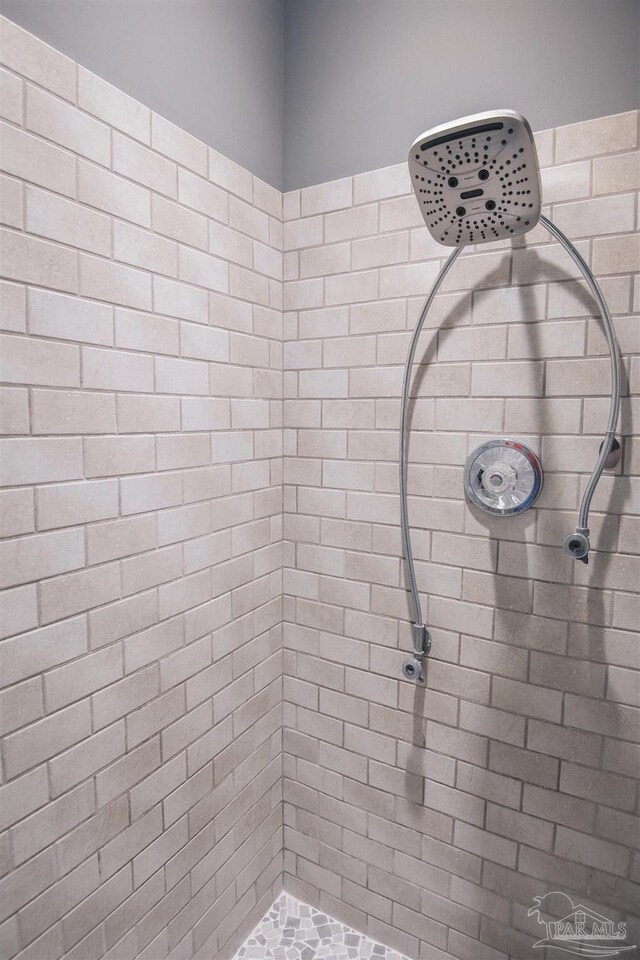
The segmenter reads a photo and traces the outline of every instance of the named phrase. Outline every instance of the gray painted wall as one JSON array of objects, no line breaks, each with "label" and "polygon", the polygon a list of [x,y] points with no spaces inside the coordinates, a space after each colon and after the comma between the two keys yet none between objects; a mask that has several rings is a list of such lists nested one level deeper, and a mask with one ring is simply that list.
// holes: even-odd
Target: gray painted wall
[{"label": "gray painted wall", "polygon": [[278,188],[282,188],[283,150],[283,0],[0,0],[0,11],[22,26]]},{"label": "gray painted wall", "polygon": [[494,107],[511,107],[526,115],[534,130],[637,108],[640,98],[640,2],[634,0],[366,0],[285,0],[285,188],[292,189],[404,161],[410,143],[426,129],[447,120]]},{"label": "gray painted wall", "polygon": [[429,126],[476,111],[505,106],[520,110],[535,130],[637,107],[640,83],[640,0],[0,0],[1,12],[278,188],[292,189],[403,161],[411,141]]}]

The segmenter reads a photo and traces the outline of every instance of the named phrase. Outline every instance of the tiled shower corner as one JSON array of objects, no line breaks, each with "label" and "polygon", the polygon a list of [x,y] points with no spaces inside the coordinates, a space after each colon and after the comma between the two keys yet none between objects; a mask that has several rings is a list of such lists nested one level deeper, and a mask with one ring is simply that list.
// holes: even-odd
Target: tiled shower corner
[{"label": "tiled shower corner", "polygon": [[[547,209],[596,272],[615,322],[624,364],[622,475],[604,477],[592,504],[594,562],[568,566],[559,543],[571,523],[606,420],[609,367],[606,343],[571,265],[538,229],[518,245],[464,252],[433,305],[434,327],[423,332],[412,432],[410,480],[418,581],[427,598],[433,645],[423,691],[401,681],[400,663],[411,642],[398,527],[397,454],[402,365],[422,298],[439,270],[443,251],[429,240],[403,164],[283,194],[2,17],[2,42],[5,283],[0,284],[2,367],[3,562],[2,727],[0,954],[4,960],[193,960],[230,960],[253,925],[268,912],[236,957],[300,960],[340,958],[529,960],[541,924],[528,913],[535,898],[557,888],[627,927],[638,943],[637,761],[640,485],[638,443],[640,273],[638,113],[603,117],[535,135]],[[465,505],[460,474],[467,454],[481,439],[516,435],[543,456],[546,486],[534,510],[508,523],[480,520]]]},{"label": "tiled shower corner", "polygon": [[409,960],[401,954],[372,940],[339,921],[283,892],[253,931],[237,953],[235,960],[317,960],[389,960]]}]

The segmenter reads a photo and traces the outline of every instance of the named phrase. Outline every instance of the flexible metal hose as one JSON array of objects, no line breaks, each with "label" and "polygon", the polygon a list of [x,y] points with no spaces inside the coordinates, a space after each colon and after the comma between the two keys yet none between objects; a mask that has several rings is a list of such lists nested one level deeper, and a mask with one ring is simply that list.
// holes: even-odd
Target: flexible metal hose
[{"label": "flexible metal hose", "polygon": [[429,309],[445,277],[464,247],[459,245],[451,254],[441,269],[424,303],[413,333],[405,365],[402,388],[401,416],[400,421],[399,476],[401,530],[403,550],[406,563],[407,578],[412,598],[414,625],[419,629],[424,628],[419,593],[417,587],[410,535],[410,528],[408,514],[407,489],[407,434],[406,425],[412,368],[418,340]]},{"label": "flexible metal hose", "polygon": [[[586,546],[578,559],[586,559],[589,550],[588,535],[588,523],[591,501],[614,441],[620,405],[620,353],[611,317],[606,303],[593,274],[580,254],[568,238],[546,216],[540,215],[540,222],[564,248],[578,267],[599,309],[611,358],[611,399],[608,423],[596,463],[584,493],[579,511],[577,532],[586,542]],[[451,254],[441,269],[424,303],[414,330],[410,344],[403,375],[400,426],[399,474],[401,532],[408,584],[412,599],[416,655],[422,656],[428,635],[423,621],[419,592],[417,587],[408,513],[407,474],[407,420],[412,370],[418,341],[429,309],[445,277],[464,248],[460,245]],[[567,543],[572,537],[566,537],[565,548],[571,555],[571,548],[567,548]]]},{"label": "flexible metal hose", "polygon": [[591,501],[614,441],[620,406],[620,354],[615,331],[606,302],[591,270],[571,241],[546,216],[540,215],[540,221],[565,249],[579,269],[599,309],[610,354],[611,368],[611,398],[608,424],[597,460],[583,496],[578,517],[578,529],[588,530],[588,520]]}]

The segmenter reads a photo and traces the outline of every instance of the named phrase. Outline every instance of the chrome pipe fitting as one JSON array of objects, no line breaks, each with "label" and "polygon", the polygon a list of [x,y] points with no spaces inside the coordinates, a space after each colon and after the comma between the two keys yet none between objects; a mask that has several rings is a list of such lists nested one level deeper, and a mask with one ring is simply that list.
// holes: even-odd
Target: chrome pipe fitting
[{"label": "chrome pipe fitting", "polygon": [[424,673],[422,664],[422,660],[414,656],[405,660],[402,665],[402,671],[405,678],[410,681],[417,683],[424,683]]},{"label": "chrome pipe fitting", "polygon": [[413,656],[405,660],[402,665],[402,671],[405,678],[413,682],[420,683],[424,683],[424,674],[423,663],[424,659],[428,654],[431,648],[431,640],[429,632],[424,624],[413,624],[414,642],[414,652]]},{"label": "chrome pipe fitting", "polygon": [[589,532],[589,528],[577,528],[575,533],[568,535],[563,542],[563,549],[565,553],[575,559],[588,563],[588,556],[590,548]]}]

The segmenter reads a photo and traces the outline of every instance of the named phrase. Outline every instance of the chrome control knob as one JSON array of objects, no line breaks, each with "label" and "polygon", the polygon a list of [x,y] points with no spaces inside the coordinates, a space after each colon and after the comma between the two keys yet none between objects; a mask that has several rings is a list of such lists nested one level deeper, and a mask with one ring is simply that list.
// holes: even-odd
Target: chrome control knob
[{"label": "chrome control knob", "polygon": [[506,439],[493,439],[484,443],[470,454],[465,464],[464,481],[465,494],[468,501],[485,512],[497,516],[508,516],[520,513],[532,506],[542,489],[543,475],[539,460],[527,446],[517,441]]}]

